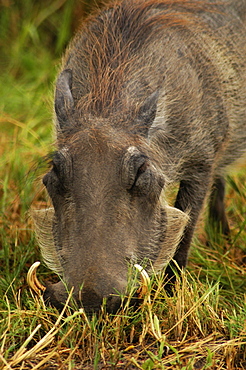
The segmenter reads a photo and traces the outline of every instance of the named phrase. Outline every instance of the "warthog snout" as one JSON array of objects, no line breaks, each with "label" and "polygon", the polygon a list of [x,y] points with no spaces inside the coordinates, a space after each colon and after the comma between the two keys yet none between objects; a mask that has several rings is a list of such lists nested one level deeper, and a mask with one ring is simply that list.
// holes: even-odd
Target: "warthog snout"
[{"label": "warthog snout", "polygon": [[[36,210],[31,213],[35,223],[37,236],[44,260],[48,266],[65,280],[54,284],[47,283],[44,293],[44,300],[60,310],[67,299],[70,289],[73,288],[73,296],[79,306],[83,305],[87,312],[98,312],[105,299],[105,306],[108,312],[115,313],[121,305],[122,301],[121,295],[127,293],[126,289],[128,282],[129,267],[133,266],[130,260],[124,260],[124,258],[116,258],[117,264],[115,264],[115,253],[111,256],[107,253],[107,260],[103,260],[103,255],[95,256],[94,260],[90,262],[84,272],[82,271],[78,272],[76,267],[82,265],[78,254],[72,261],[73,265],[73,269],[69,269],[69,274],[67,275],[62,266],[60,256],[54,243],[53,232],[53,225],[55,221],[55,216],[53,208],[42,210]],[[153,256],[151,269],[160,270],[168,263],[173,256],[184,230],[189,220],[189,216],[176,208],[163,204],[162,214],[165,214],[165,220],[167,229],[157,254]],[[132,304],[136,302],[136,298],[134,295],[131,300]],[[130,287],[136,290],[139,286],[137,282],[135,287]],[[124,249],[119,255],[123,255]],[[39,291],[40,287],[38,284],[37,288]],[[151,249],[148,254],[151,256]],[[112,263],[108,263],[111,259]],[[118,262],[122,259],[122,263]]]},{"label": "warthog snout", "polygon": [[[75,298],[78,305],[83,306],[87,313],[99,312],[104,300],[105,302],[105,306],[107,311],[111,313],[116,313],[120,307],[122,302],[120,292],[124,292],[126,287],[126,283],[121,286],[115,281],[113,282],[106,274],[97,279],[95,275],[94,276],[95,283],[91,282],[85,282],[79,290],[73,292],[73,298]],[[44,299],[46,302],[51,304],[60,310],[61,310],[68,297],[69,292],[62,282],[58,282],[57,284],[48,284],[44,293]],[[111,288],[114,286],[116,287],[115,289]]]}]

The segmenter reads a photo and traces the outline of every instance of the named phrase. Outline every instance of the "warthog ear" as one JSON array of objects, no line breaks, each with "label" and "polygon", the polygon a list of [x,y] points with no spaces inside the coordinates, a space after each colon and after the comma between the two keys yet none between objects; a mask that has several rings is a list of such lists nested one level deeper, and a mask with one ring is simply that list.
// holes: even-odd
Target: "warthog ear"
[{"label": "warthog ear", "polygon": [[72,88],[72,70],[66,69],[61,72],[57,80],[56,86],[55,97],[55,110],[59,127],[60,129],[64,129],[68,125],[72,115],[74,111],[74,102],[71,90]]},{"label": "warthog ear", "polygon": [[137,123],[138,124],[140,128],[140,132],[145,136],[149,135],[148,134],[148,131],[155,119],[156,115],[158,98],[159,96],[159,90],[157,90],[154,92],[149,96],[147,98],[144,102],[140,108],[138,112]]}]

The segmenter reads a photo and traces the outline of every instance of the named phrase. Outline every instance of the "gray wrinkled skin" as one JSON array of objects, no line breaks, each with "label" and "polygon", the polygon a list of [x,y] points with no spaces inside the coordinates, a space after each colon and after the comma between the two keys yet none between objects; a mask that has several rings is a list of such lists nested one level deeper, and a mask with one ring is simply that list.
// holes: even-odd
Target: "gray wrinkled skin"
[{"label": "gray wrinkled skin", "polygon": [[[97,311],[106,296],[108,311],[115,311],[119,305],[119,299],[114,292],[125,292],[128,263],[140,263],[146,257],[158,271],[162,269],[173,256],[181,268],[186,265],[189,247],[196,223],[205,201],[210,192],[210,218],[221,225],[225,234],[229,232],[223,202],[224,187],[223,175],[227,167],[245,154],[246,145],[246,30],[244,21],[246,12],[246,1],[220,1],[218,6],[214,1],[161,1],[144,1],[124,0],[88,20],[76,35],[65,56],[62,70],[57,80],[55,99],[57,138],[57,150],[53,158],[53,167],[43,180],[52,201],[54,209],[49,210],[47,232],[39,226],[39,238],[44,257],[48,265],[60,274],[68,289],[74,288],[74,298],[89,311]],[[47,287],[45,298],[58,307],[65,301],[67,294],[63,281]],[[174,209],[161,202],[161,192],[174,181],[180,184]],[[172,276],[171,268],[167,267],[167,275]]]}]

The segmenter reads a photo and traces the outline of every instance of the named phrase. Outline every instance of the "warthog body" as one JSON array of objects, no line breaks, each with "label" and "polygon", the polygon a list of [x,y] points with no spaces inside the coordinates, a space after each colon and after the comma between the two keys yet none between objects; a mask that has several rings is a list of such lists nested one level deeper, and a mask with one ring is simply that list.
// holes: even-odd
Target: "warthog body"
[{"label": "warthog body", "polygon": [[[223,204],[223,175],[227,167],[243,155],[246,149],[246,28],[243,20],[246,12],[246,1],[219,1],[217,6],[215,1],[125,0],[108,7],[98,15],[92,17],[84,24],[69,47],[64,59],[62,71],[58,77],[55,98],[55,106],[57,130],[57,151],[53,157],[53,169],[42,179],[54,204],[47,221],[51,220],[53,238],[48,246],[41,241],[44,257],[50,267],[62,275],[68,289],[74,286],[74,298],[88,310],[98,310],[105,296],[109,312],[116,310],[120,301],[114,294],[118,291],[123,292],[126,286],[128,263],[139,263],[147,257],[156,269],[160,269],[169,262],[177,248],[174,258],[180,267],[184,268],[195,225],[206,198],[210,194],[210,216],[219,223],[225,234],[229,231]],[[67,294],[63,281],[47,287],[45,297],[58,306],[65,301]],[[174,208],[161,203],[161,191],[174,181],[180,184]],[[171,277],[171,268],[166,271]],[[41,230],[40,237],[47,232]],[[189,214],[189,224],[185,213]]]}]

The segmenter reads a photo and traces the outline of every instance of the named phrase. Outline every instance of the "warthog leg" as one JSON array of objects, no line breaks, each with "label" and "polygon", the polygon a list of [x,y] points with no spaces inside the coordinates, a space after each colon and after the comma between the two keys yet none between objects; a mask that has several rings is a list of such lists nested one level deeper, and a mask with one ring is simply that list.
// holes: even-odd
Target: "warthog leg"
[{"label": "warthog leg", "polygon": [[213,226],[220,231],[225,235],[229,235],[230,231],[226,215],[224,203],[225,189],[225,182],[223,178],[221,177],[216,177],[213,185],[210,197],[209,210],[209,219]]}]

